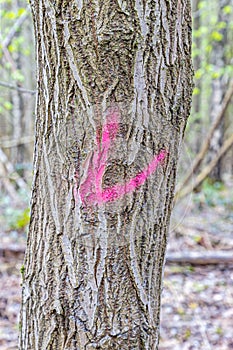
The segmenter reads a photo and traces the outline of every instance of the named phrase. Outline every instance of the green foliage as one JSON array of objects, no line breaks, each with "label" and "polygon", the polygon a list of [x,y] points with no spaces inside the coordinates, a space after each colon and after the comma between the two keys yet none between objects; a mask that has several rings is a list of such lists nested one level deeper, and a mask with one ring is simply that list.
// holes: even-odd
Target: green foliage
[{"label": "green foliage", "polygon": [[9,197],[3,194],[0,197],[0,224],[3,230],[7,231],[9,232],[13,230],[23,232],[25,232],[28,226],[30,218],[30,213],[28,205],[28,196],[29,194],[22,193],[18,193],[19,197],[23,199],[22,200],[19,208],[19,205],[14,205]]},{"label": "green foliage", "polygon": [[[217,78],[227,73],[227,74],[232,76],[232,69],[229,69],[227,64],[217,75],[213,76],[213,71],[214,69],[211,64],[211,53],[213,52],[213,48],[214,42],[221,42],[224,37],[223,30],[228,29],[233,23],[233,19],[228,18],[232,11],[231,5],[225,6],[222,10],[226,17],[226,21],[219,21],[218,17],[219,7],[218,2],[214,1],[212,3],[205,1],[199,1],[198,7],[199,11],[199,20],[201,24],[197,29],[193,30],[193,58],[199,57],[200,66],[197,69],[195,76],[196,84],[198,80],[203,79],[208,80],[208,78]],[[231,61],[228,66],[232,67]],[[228,45],[232,47],[230,41]]]},{"label": "green foliage", "polygon": [[209,179],[207,179],[203,182],[202,187],[202,195],[204,195],[205,201],[208,206],[217,207],[215,206],[222,205],[228,205],[229,200],[229,196],[227,196],[225,190],[226,190],[225,185],[221,182],[214,182]]},{"label": "green foliage", "polygon": [[20,70],[14,70],[12,74],[12,78],[16,81],[19,82],[23,82],[25,78],[24,77]]},{"label": "green foliage", "polygon": [[6,210],[6,218],[8,222],[9,228],[15,230],[24,230],[28,225],[30,218],[29,212],[30,214],[29,208],[24,209],[24,210],[12,208],[13,207],[8,207]]},{"label": "green foliage", "polygon": [[[216,0],[211,1],[199,0],[196,10],[193,5],[193,42],[192,53],[195,70],[195,78],[194,76],[195,87],[193,91],[193,102],[191,116],[188,121],[187,132],[185,136],[185,143],[188,145],[191,158],[194,158],[196,153],[200,146],[202,141],[200,135],[205,135],[210,126],[210,112],[214,109],[212,103],[212,95],[214,84],[214,80],[221,80],[226,83],[232,79],[233,75],[233,67],[232,63],[233,51],[233,9],[228,0],[223,7],[223,3]],[[219,57],[219,64],[217,64],[216,56]]]},{"label": "green foliage", "polygon": [[210,36],[212,40],[217,41],[221,41],[223,39],[223,35],[219,32],[215,30],[211,33],[211,36]]},{"label": "green foliage", "polygon": [[185,330],[184,339],[187,340],[190,338],[191,334],[192,334],[190,329],[188,328]]},{"label": "green foliage", "polygon": [[213,184],[212,183],[208,178],[206,181],[204,181],[202,188],[202,193],[204,194],[206,202],[209,206],[215,206],[216,204],[216,200],[219,196],[218,197],[219,187],[219,183]]},{"label": "green foliage", "polygon": [[[0,3],[1,32],[0,55],[1,76],[1,80],[8,82],[13,85],[17,85],[25,81],[25,74],[31,73],[29,67],[25,72],[25,57],[29,56],[34,51],[30,44],[31,41],[28,38],[27,30],[25,30],[28,25],[30,18],[30,16],[24,21],[20,25],[16,25],[22,17],[30,10],[26,9],[28,5],[26,1],[20,0],[17,3],[12,0],[1,0]],[[13,108],[9,108],[11,102],[9,97],[11,93],[8,90],[8,101],[4,100],[4,104],[0,99],[0,114],[12,109]],[[3,47],[4,44],[9,37],[8,45]],[[6,88],[1,88],[1,96],[3,90],[6,94]],[[32,32],[29,36],[32,36]]]},{"label": "green foliage", "polygon": [[199,293],[207,289],[208,289],[208,285],[204,284],[202,283],[204,282],[195,281],[193,284],[193,292]]},{"label": "green foliage", "polygon": [[230,5],[226,5],[223,9],[223,12],[226,14],[231,14],[232,12],[232,7]]},{"label": "green foliage", "polygon": [[198,87],[194,87],[193,94],[194,96],[200,94],[200,89]]},{"label": "green foliage", "polygon": [[221,335],[223,334],[223,328],[222,330],[221,326],[218,326],[216,329],[216,334]]},{"label": "green foliage", "polygon": [[20,273],[22,274],[23,277],[25,270],[25,266],[23,264],[20,269]]},{"label": "green foliage", "polygon": [[8,101],[5,101],[3,104],[4,108],[7,110],[11,110],[12,108],[12,103]]}]

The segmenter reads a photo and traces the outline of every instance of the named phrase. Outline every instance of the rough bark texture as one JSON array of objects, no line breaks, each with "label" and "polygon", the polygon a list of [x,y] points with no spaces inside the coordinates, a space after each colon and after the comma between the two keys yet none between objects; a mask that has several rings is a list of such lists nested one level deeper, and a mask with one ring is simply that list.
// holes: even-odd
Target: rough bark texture
[{"label": "rough bark texture", "polygon": [[[161,284],[168,229],[174,191],[178,153],[190,107],[192,85],[190,0],[164,1],[115,0],[97,1],[57,1],[39,0],[31,3],[34,20],[37,46],[38,85],[35,157],[31,217],[24,271],[20,350],[80,349],[158,349]],[[106,197],[108,191],[116,188],[125,184],[125,194],[120,193]],[[157,159],[152,169],[152,159]]]}]

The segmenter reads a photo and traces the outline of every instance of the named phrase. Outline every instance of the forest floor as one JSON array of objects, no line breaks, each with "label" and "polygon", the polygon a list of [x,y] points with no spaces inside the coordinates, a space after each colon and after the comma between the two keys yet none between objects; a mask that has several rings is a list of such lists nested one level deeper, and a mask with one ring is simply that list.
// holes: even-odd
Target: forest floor
[{"label": "forest floor", "polygon": [[[159,350],[226,350],[233,349],[232,325],[233,315],[233,265],[220,263],[216,265],[201,265],[179,264],[166,264],[164,274],[164,284],[162,298],[161,325],[161,336]],[[227,252],[232,251],[233,245],[233,186],[232,179],[228,186],[204,184],[201,192],[188,197],[181,201],[174,209],[169,241],[168,253],[175,252],[182,256],[183,252],[197,252],[202,253],[220,251]],[[23,260],[23,252],[26,240],[25,228],[28,212],[24,207],[18,208],[13,206],[9,199],[0,198],[0,287],[0,350],[16,350],[18,341],[20,302],[21,298],[21,277],[20,270]]]}]

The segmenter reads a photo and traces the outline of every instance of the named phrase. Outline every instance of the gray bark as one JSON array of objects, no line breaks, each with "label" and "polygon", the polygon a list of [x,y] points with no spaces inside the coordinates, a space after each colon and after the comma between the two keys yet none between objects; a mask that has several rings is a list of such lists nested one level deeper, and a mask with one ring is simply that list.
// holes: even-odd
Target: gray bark
[{"label": "gray bark", "polygon": [[[161,285],[169,222],[174,192],[178,155],[183,134],[190,108],[192,86],[190,1],[122,1],[118,0],[94,1],[56,1],[41,0],[31,1],[37,46],[38,84],[35,159],[34,164],[34,179],[31,206],[31,217],[25,261],[21,323],[20,350],[77,349],[158,349]],[[166,152],[165,158],[141,186],[115,199],[101,203],[91,199],[97,189],[93,187],[85,193],[84,189],[91,177],[91,169],[96,171],[96,152],[99,147],[104,159],[104,146],[98,145],[104,137],[104,129],[108,120],[115,113],[120,122],[114,141],[112,136],[101,185],[103,190],[127,183],[146,168],[153,158],[162,151]]]}]

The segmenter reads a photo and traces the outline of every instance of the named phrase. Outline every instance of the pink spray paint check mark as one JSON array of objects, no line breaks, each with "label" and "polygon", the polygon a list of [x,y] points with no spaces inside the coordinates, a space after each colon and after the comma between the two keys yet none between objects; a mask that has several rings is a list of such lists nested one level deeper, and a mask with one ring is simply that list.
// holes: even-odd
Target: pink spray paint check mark
[{"label": "pink spray paint check mark", "polygon": [[119,122],[120,116],[118,111],[115,111],[108,114],[105,125],[103,126],[101,140],[99,134],[96,135],[97,149],[93,154],[87,170],[87,179],[81,184],[79,192],[83,204],[90,205],[101,204],[119,199],[125,195],[132,192],[144,184],[148,177],[154,173],[157,167],[165,158],[167,154],[167,151],[163,150],[157,155],[152,160],[147,167],[125,183],[123,184],[117,184],[104,189],[102,187],[102,180],[107,164],[109,149],[113,144],[119,128]]}]

